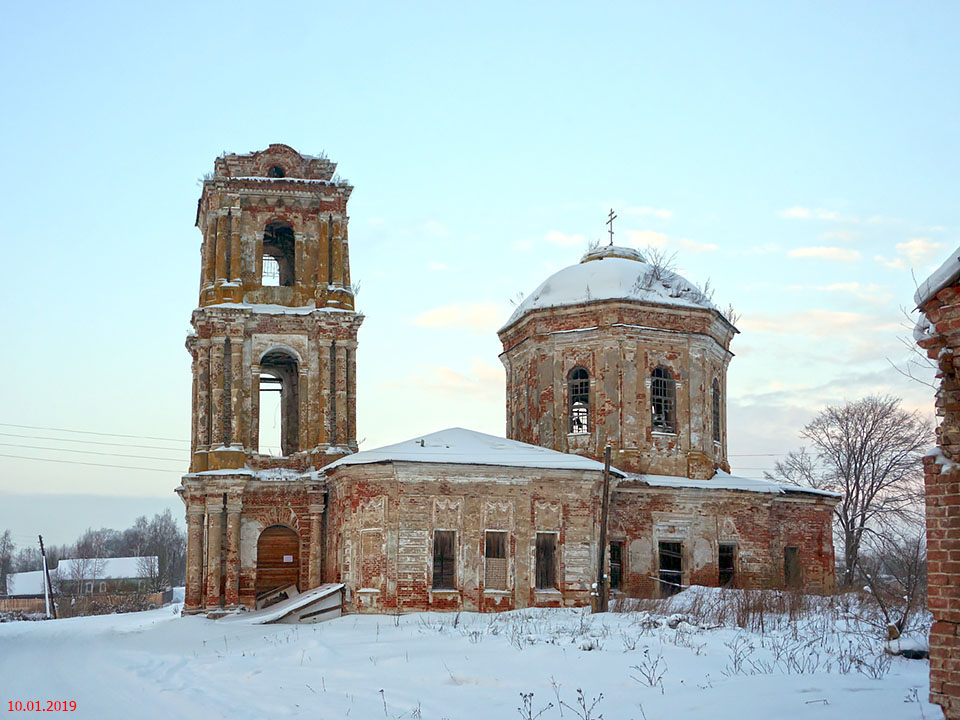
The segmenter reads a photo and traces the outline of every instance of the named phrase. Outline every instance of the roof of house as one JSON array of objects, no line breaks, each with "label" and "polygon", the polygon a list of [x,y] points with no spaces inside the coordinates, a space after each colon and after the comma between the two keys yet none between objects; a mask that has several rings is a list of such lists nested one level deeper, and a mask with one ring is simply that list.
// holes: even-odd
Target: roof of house
[{"label": "roof of house", "polygon": [[[139,557],[106,558],[98,559],[62,559],[55,568],[50,568],[51,576],[56,575],[62,579],[77,579],[88,580],[97,580],[139,578],[147,576],[143,562],[151,562],[155,573],[159,562],[156,556]],[[44,594],[43,571],[30,571],[26,572],[8,574],[6,580],[6,591],[9,596],[30,595],[40,595]]]},{"label": "roof of house", "polygon": [[549,277],[519,304],[501,331],[529,312],[538,309],[582,304],[591,301],[621,299],[656,304],[717,310],[708,297],[692,283],[670,270],[653,268],[637,250],[615,246],[604,246],[587,252],[579,263],[560,270]]},{"label": "roof of house", "polygon": [[[437,432],[417,436],[399,443],[349,455],[323,467],[324,473],[340,466],[391,462],[395,461],[521,467],[546,469],[603,470],[603,463],[578,455],[563,453],[533,445],[461,428],[449,428]],[[617,469],[610,468],[617,475],[625,475]]]}]

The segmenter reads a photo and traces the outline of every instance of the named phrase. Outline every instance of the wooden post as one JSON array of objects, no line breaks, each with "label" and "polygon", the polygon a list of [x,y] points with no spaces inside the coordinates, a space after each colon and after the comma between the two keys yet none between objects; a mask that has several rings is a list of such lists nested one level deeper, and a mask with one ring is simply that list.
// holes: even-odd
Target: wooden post
[{"label": "wooden post", "polygon": [[608,442],[604,450],[604,467],[602,491],[598,567],[596,612],[608,612],[608,586],[605,569],[607,534],[607,528],[609,504],[610,467],[611,459],[611,446]]},{"label": "wooden post", "polygon": [[46,583],[45,592],[47,616],[50,617],[51,606],[52,608],[52,617],[57,620],[57,613],[55,600],[53,597],[53,592],[50,578],[49,569],[46,562],[46,558],[42,535],[38,535],[42,558],[45,583]]}]

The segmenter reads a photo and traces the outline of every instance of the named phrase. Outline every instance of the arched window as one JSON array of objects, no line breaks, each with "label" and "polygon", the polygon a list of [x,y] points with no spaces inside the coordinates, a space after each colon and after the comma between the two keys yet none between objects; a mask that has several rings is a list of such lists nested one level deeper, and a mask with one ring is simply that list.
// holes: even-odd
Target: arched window
[{"label": "arched window", "polygon": [[714,378],[712,388],[712,405],[713,427],[713,438],[714,442],[721,443],[721,408],[720,387],[719,380]]},{"label": "arched window", "polygon": [[299,376],[297,360],[282,350],[271,350],[260,360],[259,413],[258,423],[259,443],[258,451],[263,454],[287,456],[299,451]]},{"label": "arched window", "polygon": [[651,376],[651,395],[652,427],[655,432],[676,433],[676,383],[669,368],[658,366],[654,370]]},{"label": "arched window", "polygon": [[588,372],[582,367],[576,367],[568,374],[568,399],[569,433],[586,433],[590,432],[589,423],[590,385]]},{"label": "arched window", "polygon": [[[295,238],[292,226],[288,223],[281,221],[274,221],[267,224],[263,238],[263,251],[264,261],[268,257],[272,259],[272,263],[264,262],[263,275],[260,283],[265,286],[276,285],[289,287],[294,285],[295,277]],[[275,281],[266,275],[271,272],[276,272],[277,276]]]},{"label": "arched window", "polygon": [[275,178],[281,178],[285,177],[285,172],[283,168],[278,165],[274,165],[269,168],[268,173],[268,177]]}]

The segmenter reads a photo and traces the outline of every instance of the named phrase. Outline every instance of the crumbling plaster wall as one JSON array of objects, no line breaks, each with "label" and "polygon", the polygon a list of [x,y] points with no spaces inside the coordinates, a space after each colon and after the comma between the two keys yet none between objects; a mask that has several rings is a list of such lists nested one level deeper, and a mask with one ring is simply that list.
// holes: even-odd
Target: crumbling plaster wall
[{"label": "crumbling plaster wall", "polygon": [[[374,465],[340,466],[328,477],[329,497],[325,576],[338,578],[352,588],[354,611],[462,610],[491,611],[533,606],[567,606],[588,604],[590,585],[595,580],[599,485],[603,474],[598,471],[547,470],[398,462]],[[508,583],[506,591],[484,588],[484,534],[488,529],[508,532]],[[433,530],[456,530],[456,590],[432,589]],[[536,532],[557,532],[557,591],[535,590],[534,561]]]},{"label": "crumbling plaster wall", "polygon": [[[654,308],[616,301],[533,311],[500,334],[505,351],[501,354],[507,377],[507,437],[601,460],[608,441],[614,447],[613,465],[631,472],[673,475],[705,479],[711,477],[717,467],[729,470],[726,455],[726,374],[731,355],[728,348],[734,330],[711,310],[686,308]],[[651,374],[658,365],[669,367],[676,381],[676,433],[659,432],[652,427],[650,398]],[[578,365],[590,373],[590,432],[570,433],[568,407],[568,375]],[[717,378],[721,391],[720,442],[713,441],[713,380]]]}]

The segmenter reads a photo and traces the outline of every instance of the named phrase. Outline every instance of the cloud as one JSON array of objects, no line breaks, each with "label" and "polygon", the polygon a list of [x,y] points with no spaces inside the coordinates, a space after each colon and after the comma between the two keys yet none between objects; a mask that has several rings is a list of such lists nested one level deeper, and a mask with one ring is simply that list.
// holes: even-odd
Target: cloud
[{"label": "cloud", "polygon": [[815,258],[833,261],[852,262],[858,261],[861,257],[861,253],[855,250],[830,246],[818,246],[814,247],[808,247],[798,248],[788,251],[787,256],[791,258]]},{"label": "cloud", "polygon": [[439,307],[423,312],[413,320],[414,324],[422,327],[437,328],[466,328],[482,334],[493,333],[502,325],[508,315],[499,305],[492,303],[474,303],[472,304],[456,304]]},{"label": "cloud", "polygon": [[711,243],[700,243],[684,238],[677,240],[681,247],[681,248],[693,254],[698,254],[706,252],[712,252],[718,250],[718,245]]},{"label": "cloud", "polygon": [[944,243],[932,241],[928,238],[917,237],[919,238],[912,238],[905,242],[899,243],[895,246],[898,254],[905,256],[908,262],[913,265],[917,265],[923,262],[932,254],[937,250],[945,247]]},{"label": "cloud", "polygon": [[907,266],[902,258],[888,259],[881,255],[875,255],[874,260],[891,269],[903,269]]},{"label": "cloud", "polygon": [[420,226],[420,230],[424,233],[436,237],[447,237],[449,233],[446,227],[439,221],[433,219],[429,219]]},{"label": "cloud", "polygon": [[546,235],[544,239],[549,243],[563,247],[571,247],[585,244],[587,239],[581,234],[569,234],[555,230],[551,230]]},{"label": "cloud", "polygon": [[432,271],[439,272],[450,270],[449,266],[442,262],[436,261],[430,261],[428,264],[428,269]]},{"label": "cloud", "polygon": [[839,229],[841,230],[834,230],[826,232],[821,235],[821,238],[825,240],[838,240],[846,242],[850,242],[856,239],[859,235],[859,233],[849,230]]},{"label": "cloud", "polygon": [[623,213],[627,215],[642,216],[652,216],[667,220],[671,219],[673,214],[671,210],[665,209],[642,206],[640,207],[633,207],[627,208]]},{"label": "cloud", "polygon": [[841,336],[847,338],[863,330],[871,332],[882,332],[897,331],[901,329],[897,323],[888,321],[883,318],[854,312],[816,309],[811,309],[776,315],[760,313],[745,315],[738,325],[742,330],[814,337]]},{"label": "cloud", "polygon": [[670,240],[669,236],[664,233],[651,230],[626,230],[625,233],[632,244],[639,246],[664,247]]},{"label": "cloud", "polygon": [[794,206],[781,211],[780,216],[789,219],[815,219],[827,221],[841,221],[855,223],[859,222],[858,218],[841,216],[837,211],[820,208],[812,208],[801,206]]},{"label": "cloud", "polygon": [[873,284],[863,285],[858,282],[845,282],[826,285],[789,285],[790,290],[809,292],[836,292],[852,294],[858,298],[872,303],[881,304],[888,302],[892,299],[892,295],[885,286]]},{"label": "cloud", "polygon": [[424,374],[405,378],[407,382],[435,392],[461,399],[465,394],[490,400],[496,400],[503,397],[505,385],[505,374],[502,366],[493,366],[478,358],[473,358],[469,370],[465,373],[448,366],[432,366],[423,368]]}]

